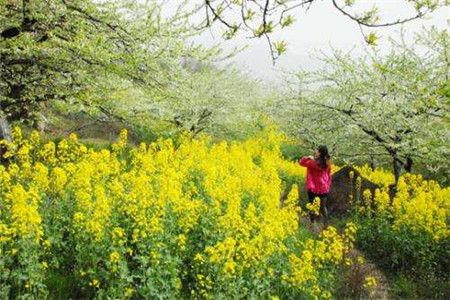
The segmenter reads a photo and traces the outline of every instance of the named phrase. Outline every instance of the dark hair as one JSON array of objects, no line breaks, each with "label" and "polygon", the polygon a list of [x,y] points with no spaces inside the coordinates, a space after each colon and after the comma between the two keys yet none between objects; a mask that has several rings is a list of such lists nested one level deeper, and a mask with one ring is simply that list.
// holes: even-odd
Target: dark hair
[{"label": "dark hair", "polygon": [[319,156],[318,161],[320,167],[324,169],[328,167],[330,164],[330,156],[328,152],[328,148],[324,145],[322,145],[318,147],[317,151],[319,152]]}]

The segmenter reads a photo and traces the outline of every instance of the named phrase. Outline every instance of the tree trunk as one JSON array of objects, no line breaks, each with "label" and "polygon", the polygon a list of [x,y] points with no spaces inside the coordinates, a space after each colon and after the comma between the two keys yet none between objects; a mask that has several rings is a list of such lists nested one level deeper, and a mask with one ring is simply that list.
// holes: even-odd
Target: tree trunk
[{"label": "tree trunk", "polygon": [[399,158],[394,157],[393,160],[393,167],[395,179],[395,186],[397,185],[399,177],[400,177],[401,165],[399,160],[397,159]]},{"label": "tree trunk", "polygon": [[412,172],[412,169],[413,161],[411,157],[407,156],[406,159],[405,170],[410,173]]},{"label": "tree trunk", "polygon": [[11,131],[9,123],[5,117],[1,116],[0,117],[0,140],[6,140],[9,142],[11,142],[12,141],[11,136]]},{"label": "tree trunk", "polygon": [[390,185],[389,188],[389,192],[390,204],[392,207],[394,197],[395,197],[397,190],[396,190],[398,182],[400,175],[401,167],[401,163],[398,159],[397,157],[393,157],[393,168],[395,179],[395,183]]},{"label": "tree trunk", "polygon": [[375,167],[374,159],[371,155],[370,158],[370,167],[372,171],[376,168]]},{"label": "tree trunk", "polygon": [[[11,135],[11,131],[9,123],[6,118],[1,115],[1,109],[0,111],[0,140],[6,140],[9,142],[13,141],[12,140]],[[6,164],[7,162],[8,161],[3,158],[3,156],[7,149],[4,145],[0,145],[0,164]]]}]

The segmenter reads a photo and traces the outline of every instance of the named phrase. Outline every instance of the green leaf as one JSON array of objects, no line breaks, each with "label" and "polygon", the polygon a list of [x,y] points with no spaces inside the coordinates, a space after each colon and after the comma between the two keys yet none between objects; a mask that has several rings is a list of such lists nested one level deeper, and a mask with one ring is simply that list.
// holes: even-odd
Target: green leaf
[{"label": "green leaf", "polygon": [[377,45],[378,36],[373,32],[369,33],[369,35],[365,36],[365,39],[368,45],[374,46]]},{"label": "green leaf", "polygon": [[345,5],[347,6],[351,6],[355,4],[355,0],[345,0]]},{"label": "green leaf", "polygon": [[278,56],[286,52],[287,50],[287,45],[285,41],[283,40],[278,42],[277,41],[273,42],[273,46]]},{"label": "green leaf", "polygon": [[291,15],[287,15],[286,18],[285,16],[281,22],[281,24],[282,28],[283,28],[287,27],[293,24],[294,23],[294,19]]}]

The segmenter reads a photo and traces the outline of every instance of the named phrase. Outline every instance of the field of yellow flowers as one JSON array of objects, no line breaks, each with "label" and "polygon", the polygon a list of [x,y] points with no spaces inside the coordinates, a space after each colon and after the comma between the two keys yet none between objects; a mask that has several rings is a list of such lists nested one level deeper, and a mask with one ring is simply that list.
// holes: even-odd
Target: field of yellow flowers
[{"label": "field of yellow flowers", "polygon": [[[268,128],[249,141],[230,143],[213,143],[206,138],[195,140],[183,136],[176,144],[168,139],[132,148],[128,146],[126,130],[111,148],[95,151],[80,143],[75,135],[59,142],[42,142],[37,131],[24,138],[19,128],[14,128],[12,142],[2,141],[8,163],[0,166],[0,298],[34,298],[57,297],[88,298],[235,298],[304,299],[333,298],[341,281],[341,271],[361,259],[348,256],[357,236],[366,243],[381,238],[367,233],[372,223],[385,222],[392,232],[428,234],[431,242],[441,247],[448,240],[449,190],[415,176],[405,176],[400,183],[398,195],[391,205],[383,189],[376,194],[377,211],[361,210],[354,222],[347,223],[340,231],[331,225],[314,238],[298,220],[304,213],[298,203],[298,187],[294,185],[286,200],[280,205],[280,197],[285,187],[279,175],[301,181],[306,170],[282,158],[280,149],[281,137],[275,130]],[[368,297],[375,284],[373,278],[367,278],[365,286]],[[378,177],[375,171],[365,170],[367,176]]]},{"label": "field of yellow flowers", "polygon": [[296,298],[330,298],[337,282],[336,272],[344,265],[345,255],[353,245],[356,228],[351,222],[341,233],[331,226],[314,239],[300,228],[297,189],[296,185],[281,208],[280,197],[283,187],[279,175],[280,171],[301,177],[304,171],[280,157],[280,136],[270,129],[254,139],[239,143],[212,143],[206,139],[190,140],[187,136],[176,147],[170,139],[135,148],[127,147],[127,135],[125,130],[110,150],[95,151],[86,147],[74,135],[57,143],[41,143],[39,134],[33,131],[27,139],[16,127],[11,144],[3,141],[9,163],[0,167],[0,298],[58,296],[58,288],[64,297],[89,298],[227,298],[231,297]]},{"label": "field of yellow flowers", "polygon": [[389,195],[389,185],[395,182],[394,176],[390,173],[381,169],[372,170],[366,166],[358,169],[364,177],[380,185],[381,189],[377,190],[373,196],[374,206],[364,205],[370,202],[372,198],[370,191],[363,192],[362,198],[353,220],[358,227],[357,240],[357,246],[361,249],[380,266],[394,274],[396,273],[413,279],[414,284],[401,288],[408,291],[401,297],[416,297],[445,299],[450,297],[448,287],[450,280],[448,269],[450,265],[450,232],[449,228],[450,216],[450,187],[443,188],[437,182],[430,180],[424,180],[420,174],[403,174],[397,183],[395,196],[391,199]]}]

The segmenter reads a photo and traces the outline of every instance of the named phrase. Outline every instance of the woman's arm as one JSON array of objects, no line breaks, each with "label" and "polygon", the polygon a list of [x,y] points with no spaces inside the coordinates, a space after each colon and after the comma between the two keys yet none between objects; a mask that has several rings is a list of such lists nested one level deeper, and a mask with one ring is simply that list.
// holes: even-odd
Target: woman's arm
[{"label": "woman's arm", "polygon": [[316,162],[310,157],[303,157],[299,160],[299,164],[302,166],[307,167],[312,167],[312,168],[316,167]]}]

